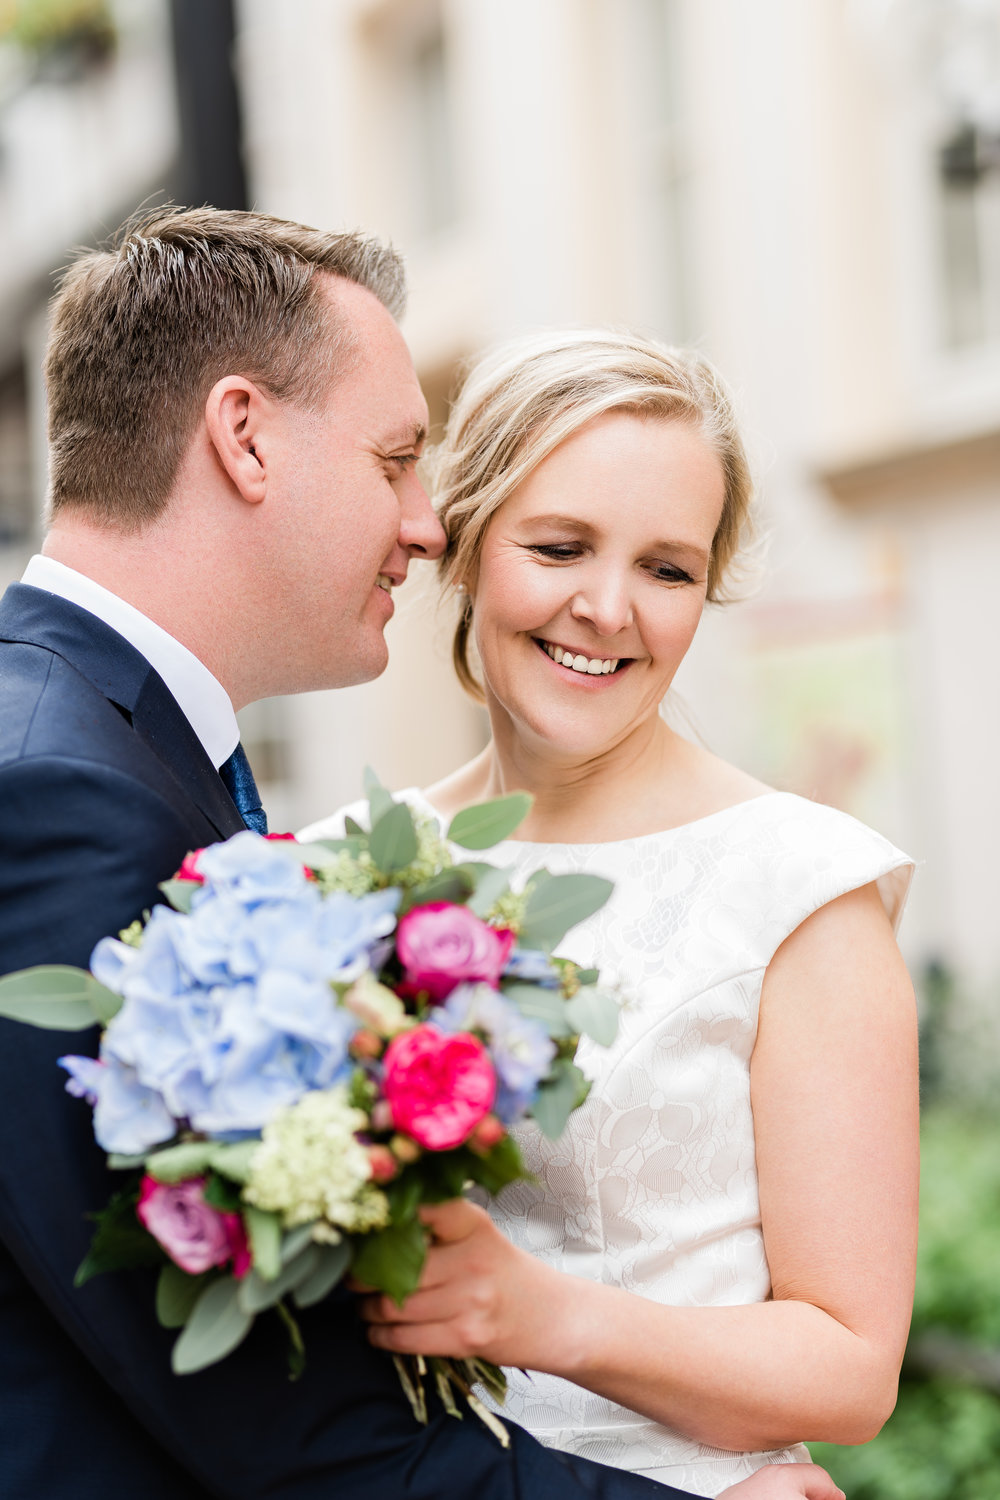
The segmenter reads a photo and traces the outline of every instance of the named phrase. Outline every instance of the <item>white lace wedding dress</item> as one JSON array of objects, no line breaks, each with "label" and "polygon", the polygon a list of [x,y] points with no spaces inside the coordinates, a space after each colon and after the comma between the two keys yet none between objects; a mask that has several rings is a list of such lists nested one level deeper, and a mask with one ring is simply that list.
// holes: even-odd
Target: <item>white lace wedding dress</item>
[{"label": "white lace wedding dress", "polygon": [[[512,1184],[489,1207],[494,1220],[515,1243],[569,1273],[626,1288],[654,1301],[680,1306],[738,1306],[768,1299],[770,1281],[760,1221],[748,1076],[764,970],[780,944],[810,913],[841,894],[876,880],[893,924],[899,918],[913,868],[911,861],[876,833],[840,812],[786,793],[770,793],[675,829],[619,842],[565,845],[509,841],[487,852],[490,862],[513,867],[516,885],[541,865],[553,872],[586,871],[614,879],[615,890],[605,909],[570,932],[560,951],[618,984],[627,999],[614,1045],[605,1049],[583,1038],[576,1058],[594,1086],[558,1141],[547,1141],[531,1123],[515,1131],[527,1165],[538,1182]],[[512,1370],[505,1413],[548,1445],[711,1497],[766,1464],[809,1459],[805,1447],[741,1454],[706,1446],[556,1376]],[[408,802],[434,812],[420,793],[405,792]],[[330,820],[307,831],[316,836],[338,825]]]}]

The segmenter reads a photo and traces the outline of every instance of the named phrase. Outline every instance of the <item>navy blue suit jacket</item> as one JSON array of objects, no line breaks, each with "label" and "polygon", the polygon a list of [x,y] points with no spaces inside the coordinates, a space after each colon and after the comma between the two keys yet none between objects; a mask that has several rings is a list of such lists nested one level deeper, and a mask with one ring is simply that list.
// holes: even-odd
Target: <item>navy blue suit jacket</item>
[{"label": "navy blue suit jacket", "polygon": [[[543,1448],[512,1424],[510,1453],[473,1417],[459,1422],[436,1409],[427,1428],[414,1422],[389,1358],[369,1347],[349,1293],[338,1293],[302,1316],[309,1365],[294,1386],[285,1377],[285,1347],[277,1318],[262,1317],[242,1347],[222,1364],[190,1377],[169,1372],[170,1334],[155,1323],[151,1272],[106,1274],[75,1290],[72,1277],[89,1241],[86,1213],[104,1204],[117,1184],[93,1139],[87,1106],[65,1094],[58,1056],[96,1048],[98,1033],[58,1034],[0,1021],[0,1500],[104,1500],[114,1494],[153,1500],[255,1500],[440,1500],[584,1500],[664,1500],[681,1492]],[[188,850],[229,835],[244,826],[218,775],[163,681],[139,653],[91,614],[36,588],[14,584],[0,602],[0,973],[43,962],[86,965],[96,939],[124,927],[156,901],[158,882],[172,875]]]}]

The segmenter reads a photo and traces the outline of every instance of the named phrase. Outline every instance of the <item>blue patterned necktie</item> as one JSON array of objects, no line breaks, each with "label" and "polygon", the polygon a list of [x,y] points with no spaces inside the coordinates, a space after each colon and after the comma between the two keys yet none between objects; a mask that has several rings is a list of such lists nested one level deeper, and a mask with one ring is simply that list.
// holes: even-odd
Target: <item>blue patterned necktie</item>
[{"label": "blue patterned necktie", "polygon": [[234,751],[219,769],[219,774],[231,797],[248,828],[260,834],[267,834],[267,820],[251,768],[241,744],[238,743]]}]

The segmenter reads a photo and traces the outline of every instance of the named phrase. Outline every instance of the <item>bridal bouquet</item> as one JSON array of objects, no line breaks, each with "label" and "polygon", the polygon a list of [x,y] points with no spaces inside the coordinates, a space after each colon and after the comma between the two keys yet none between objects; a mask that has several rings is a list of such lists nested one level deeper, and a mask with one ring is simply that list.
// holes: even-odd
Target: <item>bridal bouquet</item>
[{"label": "bridal bouquet", "polygon": [[[61,1030],[103,1025],[99,1056],[63,1056],[70,1091],[91,1103],[96,1139],[126,1183],[101,1212],[76,1284],[102,1271],[141,1265],[159,1267],[155,1306],[161,1324],[181,1329],[171,1360],[180,1375],[222,1360],[246,1336],[258,1314],[273,1308],[288,1330],[291,1373],[303,1366],[304,1349],[296,1312],[325,1298],[348,1271],[401,1303],[418,1285],[428,1241],[419,1207],[459,1195],[472,1182],[492,1192],[527,1173],[508,1127],[528,1116],[555,1138],[589,1087],[572,1059],[580,1032],[608,1044],[618,1023],[616,1001],[597,987],[598,975],[550,955],[569,928],[605,904],[611,884],[594,876],[536,874],[523,892],[512,892],[506,871],[477,860],[455,860],[449,846],[479,852],[511,834],[531,803],[519,793],[459,812],[443,839],[436,823],[397,801],[369,774],[369,830],[348,818],[345,838],[308,844],[247,831],[189,855],[146,920],[97,943],[88,972],[60,966],[30,969],[0,980],[0,1015]],[[425,1376],[454,1416],[460,1395],[506,1443],[506,1432],[471,1390],[477,1382],[502,1401],[505,1377],[485,1360],[395,1359],[416,1416],[426,1421]]]}]

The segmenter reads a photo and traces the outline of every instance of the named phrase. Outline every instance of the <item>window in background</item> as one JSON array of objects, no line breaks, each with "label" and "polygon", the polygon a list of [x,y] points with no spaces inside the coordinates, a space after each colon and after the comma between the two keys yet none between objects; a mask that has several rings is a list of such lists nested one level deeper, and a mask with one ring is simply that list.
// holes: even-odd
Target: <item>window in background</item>
[{"label": "window in background", "polygon": [[35,523],[32,486],[28,402],[24,366],[19,365],[0,377],[0,546],[11,546],[25,543],[32,537]]},{"label": "window in background", "polygon": [[941,216],[941,259],[944,295],[944,342],[953,349],[1000,343],[1000,127],[994,132],[967,120],[955,127],[940,148],[938,158]]}]

